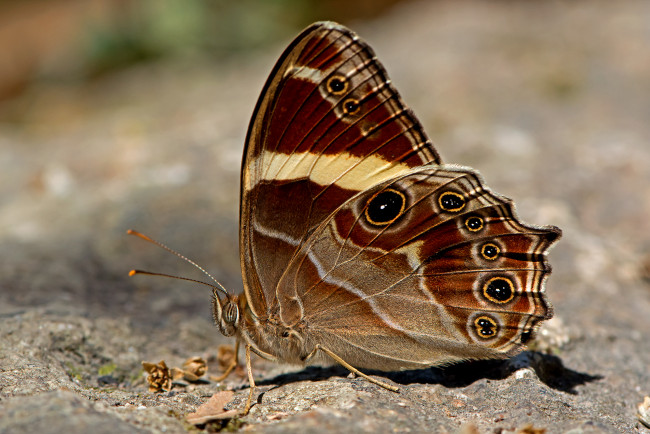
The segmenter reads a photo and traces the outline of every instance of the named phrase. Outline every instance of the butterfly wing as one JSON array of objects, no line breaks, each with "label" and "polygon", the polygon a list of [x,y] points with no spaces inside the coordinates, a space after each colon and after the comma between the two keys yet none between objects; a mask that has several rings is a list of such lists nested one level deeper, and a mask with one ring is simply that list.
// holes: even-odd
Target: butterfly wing
[{"label": "butterfly wing", "polygon": [[322,223],[300,247],[279,283],[279,291],[282,322],[298,328],[354,366],[388,370],[423,367],[467,359],[505,357],[516,353],[531,337],[540,321],[552,317],[552,310],[544,295],[544,282],[551,269],[546,261],[546,252],[561,233],[557,228],[526,225],[517,220],[511,201],[488,191],[475,171],[454,166],[442,165],[416,168],[355,195]]},{"label": "butterfly wing", "polygon": [[249,128],[243,160],[240,218],[240,247],[244,284],[249,305],[258,318],[265,318],[270,303],[275,301],[277,284],[283,271],[306,238],[325,218],[355,194],[411,168],[430,163],[439,163],[439,157],[414,115],[405,105],[370,48],[349,30],[334,23],[325,22],[312,25],[296,38],[280,58],[269,78],[260,97]]}]

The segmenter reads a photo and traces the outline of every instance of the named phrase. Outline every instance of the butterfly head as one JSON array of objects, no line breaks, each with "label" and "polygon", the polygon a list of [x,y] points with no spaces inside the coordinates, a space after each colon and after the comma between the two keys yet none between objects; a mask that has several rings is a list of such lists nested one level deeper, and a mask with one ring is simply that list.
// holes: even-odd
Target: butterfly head
[{"label": "butterfly head", "polygon": [[215,323],[219,328],[222,334],[227,337],[235,335],[238,327],[240,316],[239,297],[227,293],[223,298],[219,298],[216,288],[213,292],[213,315]]}]

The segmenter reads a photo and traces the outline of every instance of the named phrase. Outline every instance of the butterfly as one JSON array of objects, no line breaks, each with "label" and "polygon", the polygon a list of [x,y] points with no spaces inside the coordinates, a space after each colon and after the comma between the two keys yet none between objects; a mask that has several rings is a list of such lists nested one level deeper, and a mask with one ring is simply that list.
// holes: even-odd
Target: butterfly
[{"label": "butterfly", "polygon": [[552,317],[552,308],[543,291],[550,268],[545,255],[562,233],[557,227],[526,225],[517,218],[512,201],[490,191],[476,170],[444,163],[411,110],[404,103],[371,48],[352,31],[334,22],[318,22],[305,29],[286,49],[271,72],[255,108],[246,139],[241,174],[240,219],[240,253],[244,290],[239,296],[216,287],[213,299],[214,320],[222,333],[244,345],[251,388],[244,413],[250,409],[254,386],[251,365],[251,352],[269,360],[298,364],[336,362],[371,381],[394,391],[395,387],[361,373],[358,369],[391,371],[422,368],[473,359],[506,358],[518,352],[533,336],[541,321]]}]

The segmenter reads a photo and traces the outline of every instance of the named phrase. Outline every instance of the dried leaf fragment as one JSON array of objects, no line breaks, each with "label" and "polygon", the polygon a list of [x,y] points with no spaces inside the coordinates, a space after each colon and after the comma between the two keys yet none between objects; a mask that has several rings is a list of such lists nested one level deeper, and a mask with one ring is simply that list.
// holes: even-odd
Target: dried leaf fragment
[{"label": "dried leaf fragment", "polygon": [[517,434],[543,434],[546,432],[546,428],[537,428],[532,424],[527,424],[522,427],[518,429]]},{"label": "dried leaf fragment", "polygon": [[148,374],[147,381],[149,385],[149,391],[156,392],[167,391],[171,390],[171,385],[172,381],[169,370],[163,359],[157,364],[142,361],[142,365],[144,369]]},{"label": "dried leaf fragment", "polygon": [[174,367],[170,369],[170,374],[173,381],[179,381],[184,379],[185,373],[182,369]]},{"label": "dried leaf fragment", "polygon": [[203,358],[197,357],[193,357],[186,360],[183,364],[183,368],[171,368],[170,372],[173,380],[176,381],[184,380],[190,382],[196,382],[200,380],[200,377],[204,375],[207,371],[207,362]]},{"label": "dried leaf fragment", "polygon": [[233,346],[229,345],[220,345],[217,350],[217,359],[219,366],[222,371],[226,371],[234,362],[235,356],[235,352]]},{"label": "dried leaf fragment", "polygon": [[230,391],[221,391],[216,393],[207,401],[196,409],[196,411],[185,416],[188,422],[195,425],[201,425],[211,421],[218,420],[229,419],[233,418],[239,414],[239,410],[225,410],[225,406],[229,403],[234,395],[234,392]]},{"label": "dried leaf fragment", "polygon": [[200,357],[193,357],[186,360],[183,364],[183,370],[185,374],[185,379],[189,381],[196,381],[207,372],[207,361]]},{"label": "dried leaf fragment", "polygon": [[473,423],[466,423],[461,426],[460,429],[459,433],[462,434],[479,434],[479,431],[477,426]]}]

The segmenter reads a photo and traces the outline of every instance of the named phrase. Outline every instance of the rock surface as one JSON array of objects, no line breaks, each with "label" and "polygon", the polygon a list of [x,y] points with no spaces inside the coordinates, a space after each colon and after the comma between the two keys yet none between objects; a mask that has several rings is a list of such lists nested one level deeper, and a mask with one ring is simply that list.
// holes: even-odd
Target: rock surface
[{"label": "rock surface", "polygon": [[[417,2],[401,4],[383,17],[360,23],[347,23],[373,45],[406,100],[416,112],[445,160],[480,169],[491,188],[514,199],[525,221],[561,226],[565,235],[549,256],[555,269],[546,287],[557,317],[546,325],[537,348],[504,362],[479,362],[412,372],[381,374],[402,389],[399,394],[383,390],[338,368],[276,366],[255,358],[254,369],[261,391],[249,416],[229,423],[228,428],[266,432],[473,432],[515,432],[528,425],[554,432],[649,432],[636,421],[636,407],[650,391],[650,80],[650,3],[641,0],[624,2]],[[182,419],[223,387],[237,391],[232,407],[242,406],[248,392],[245,375],[234,375],[222,383],[178,385],[168,393],[150,393],[142,376],[141,360],[179,366],[189,356],[205,356],[215,375],[217,346],[228,342],[211,323],[209,289],[183,282],[126,274],[132,267],[198,277],[193,269],[162,251],[124,234],[131,227],[168,243],[207,268],[228,288],[241,289],[237,248],[239,166],[247,122],[268,71],[283,48],[279,46],[260,57],[216,65],[199,62],[146,65],[79,89],[51,88],[35,91],[22,102],[31,109],[23,124],[0,124],[0,397],[0,432],[184,432],[191,427]]]}]

